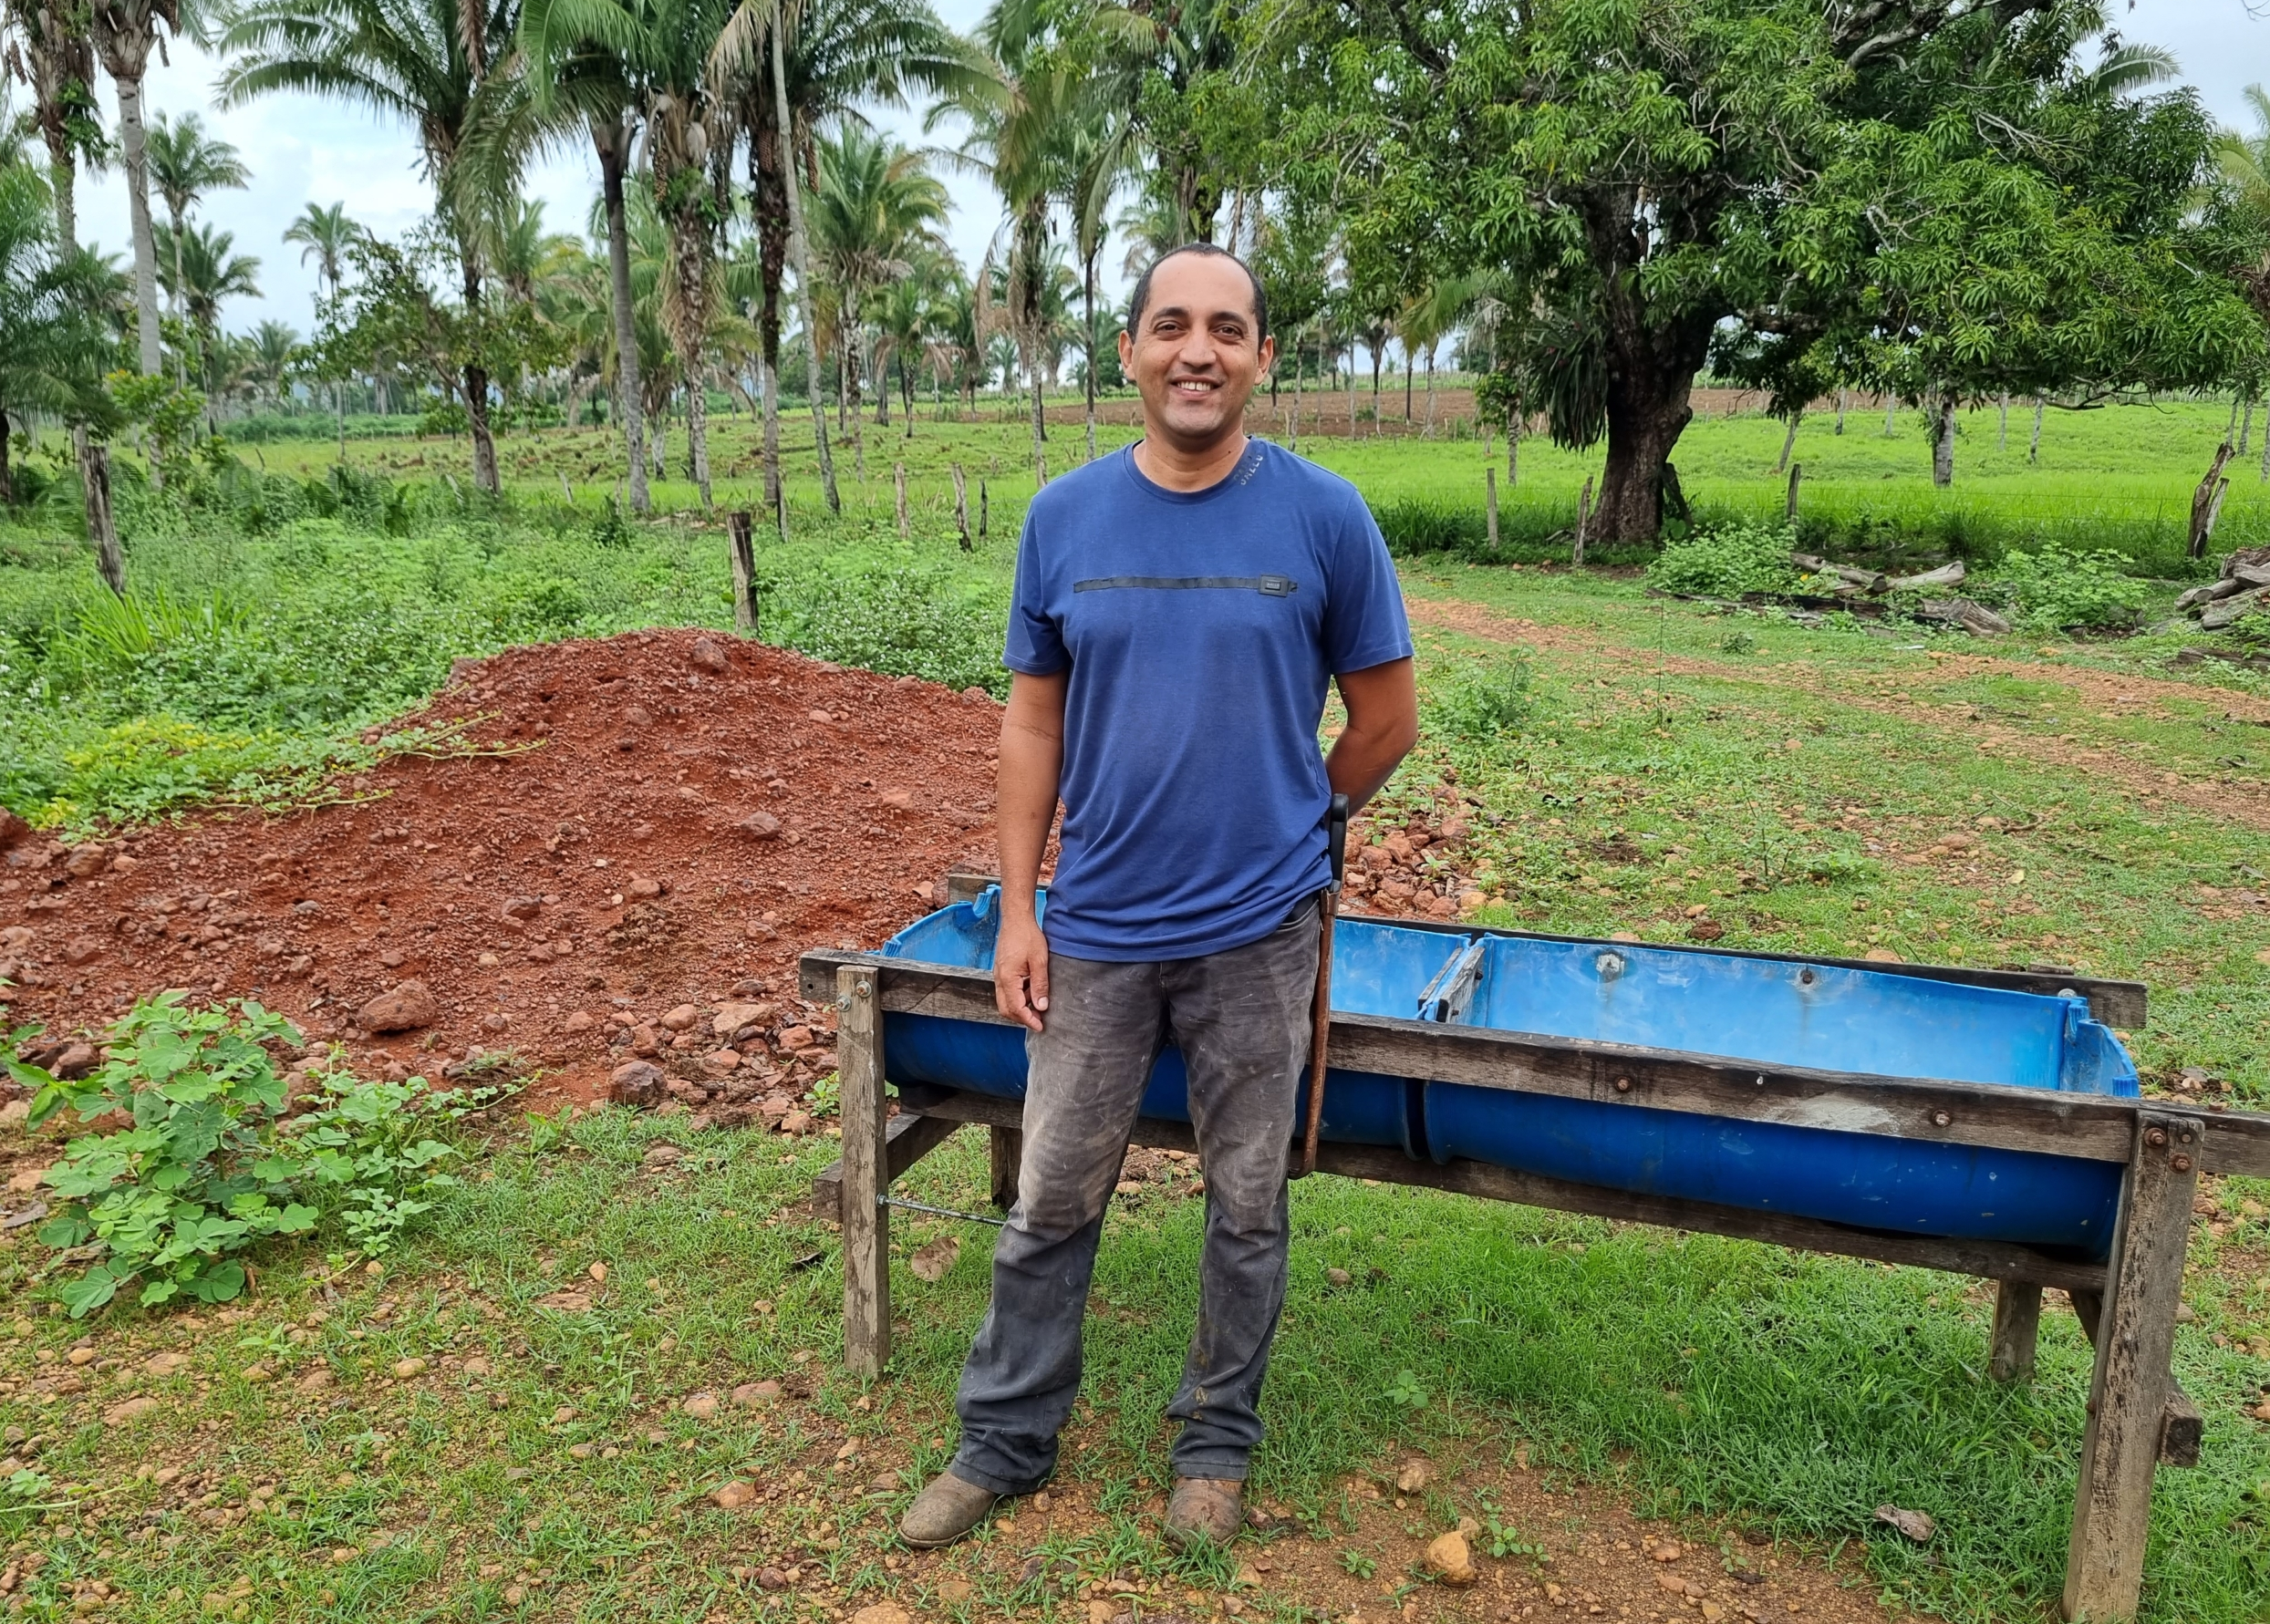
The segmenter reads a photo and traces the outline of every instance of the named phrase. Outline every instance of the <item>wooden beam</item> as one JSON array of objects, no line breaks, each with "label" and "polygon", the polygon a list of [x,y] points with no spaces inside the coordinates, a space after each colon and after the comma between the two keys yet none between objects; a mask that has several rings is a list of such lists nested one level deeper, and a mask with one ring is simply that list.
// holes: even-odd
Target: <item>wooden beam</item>
[{"label": "wooden beam", "polygon": [[2197,1407],[2179,1383],[2170,1379],[2170,1390],[2161,1412],[2158,1457],[2161,1464],[2177,1468],[2196,1468],[2200,1463],[2203,1435],[2203,1419]]},{"label": "wooden beam", "polygon": [[864,966],[845,966],[837,971],[839,1111],[843,1135],[841,1221],[845,1278],[844,1329],[846,1367],[857,1377],[879,1378],[890,1354],[889,1217],[882,1200],[888,1188],[882,1015],[876,976]]},{"label": "wooden beam", "polygon": [[[1332,1052],[1340,1068],[1632,1107],[2118,1162],[2132,1132],[2134,1103],[2110,1096],[1974,1083],[1900,1079],[1747,1062],[1566,1038],[1343,1013],[1332,1019]],[[985,971],[815,952],[805,957],[806,966],[867,962],[882,975],[885,1010],[1006,1025],[994,1007],[990,978]]]},{"label": "wooden beam", "polygon": [[[903,1112],[889,1120],[886,1138],[886,1183],[893,1183],[955,1133],[963,1124],[939,1118]],[[827,1221],[841,1222],[843,1161],[839,1158],[814,1176],[812,1191],[812,1209],[814,1215]]]},{"label": "wooden beam", "polygon": [[1022,1134],[1021,1126],[994,1125],[989,1128],[990,1152],[990,1195],[992,1205],[1005,1213],[1013,1208],[1018,1201],[1021,1165]]},{"label": "wooden beam", "polygon": [[2154,1469],[2161,1456],[2172,1384],[2171,1360],[2197,1174],[2199,1119],[2149,1110],[2139,1112],[2134,1154],[2126,1181],[2098,1328],[2096,1356],[2062,1603],[2064,1619],[2106,1624],[2133,1619],[2140,1591]]},{"label": "wooden beam", "polygon": [[[1975,967],[1902,964],[1676,944],[1677,951],[1723,957],[1842,967],[1875,974],[1893,975],[2054,997],[2068,989],[2085,996],[2096,1019],[2109,1026],[2127,1030],[2142,1030],[2148,1023],[2148,987],[2142,982],[2079,976],[2065,969],[2006,970]],[[1498,927],[1486,928],[1419,917],[1366,915],[1384,919],[1402,928],[1583,945],[1614,946],[1593,938]],[[971,901],[998,877],[982,873],[953,873],[946,877],[948,902]]]},{"label": "wooden beam", "polygon": [[[1832,1255],[1852,1256],[1985,1277],[2027,1280],[2072,1291],[2101,1289],[2104,1266],[2059,1258],[2020,1246],[1863,1230],[1812,1219],[1580,1184],[1456,1158],[1445,1164],[1412,1159],[1394,1148],[1329,1143],[1319,1146],[1318,1171],[1382,1183],[1416,1186],[1625,1221],[1721,1235]],[[901,1089],[902,1109],[1009,1127],[1022,1120],[1019,1101],[910,1084]],[[1140,1117],[1130,1138],[1134,1143],[1162,1148],[1192,1149],[1196,1141],[1188,1124]]]},{"label": "wooden beam", "polygon": [[1989,1370],[1995,1380],[2005,1381],[2030,1381],[2036,1364],[2042,1287],[2039,1282],[2006,1279],[1997,1282],[1996,1302],[1991,1339]]}]

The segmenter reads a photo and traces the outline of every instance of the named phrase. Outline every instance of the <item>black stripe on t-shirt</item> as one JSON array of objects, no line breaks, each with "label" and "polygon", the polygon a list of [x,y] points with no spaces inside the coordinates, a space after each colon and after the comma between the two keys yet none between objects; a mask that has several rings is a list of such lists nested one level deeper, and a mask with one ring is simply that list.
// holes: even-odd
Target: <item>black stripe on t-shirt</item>
[{"label": "black stripe on t-shirt", "polygon": [[1258,591],[1265,595],[1286,596],[1297,590],[1297,583],[1283,575],[1271,574],[1254,576],[1121,576],[1092,578],[1074,583],[1074,593],[1117,589],[1221,589]]}]

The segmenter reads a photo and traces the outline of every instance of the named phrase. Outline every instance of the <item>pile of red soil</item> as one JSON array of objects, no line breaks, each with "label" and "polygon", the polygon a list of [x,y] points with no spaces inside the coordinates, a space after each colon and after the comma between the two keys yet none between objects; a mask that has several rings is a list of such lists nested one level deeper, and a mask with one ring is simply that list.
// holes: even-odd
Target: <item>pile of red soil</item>
[{"label": "pile of red soil", "polygon": [[67,1035],[97,1033],[138,997],[177,987],[195,999],[246,996],[289,1015],[315,1040],[343,1042],[358,1067],[428,1075],[500,1050],[558,1070],[545,1088],[588,1101],[637,1055],[657,1069],[630,1078],[728,1121],[795,1116],[794,1099],[832,1066],[833,1013],[798,1002],[793,961],[812,945],[871,946],[932,905],[950,866],[991,866],[997,704],[987,695],[837,667],[756,644],[686,632],[639,632],[607,640],[523,647],[460,667],[417,723],[462,721],[482,754],[396,758],[334,786],[343,802],[279,817],[223,814],[69,848],[16,829],[0,875],[0,977],[13,979],[14,1020],[42,1023],[50,1061]]}]

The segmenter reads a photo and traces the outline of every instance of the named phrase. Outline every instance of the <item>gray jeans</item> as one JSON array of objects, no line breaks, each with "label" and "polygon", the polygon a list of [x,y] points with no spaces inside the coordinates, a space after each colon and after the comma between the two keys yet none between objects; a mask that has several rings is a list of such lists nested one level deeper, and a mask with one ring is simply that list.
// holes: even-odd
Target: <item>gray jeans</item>
[{"label": "gray jeans", "polygon": [[1318,905],[1311,899],[1260,941],[1205,957],[1151,963],[1111,963],[1052,955],[1046,1029],[1028,1037],[1029,1070],[1018,1202],[995,1245],[991,1302],[965,1368],[956,1400],[963,1433],[952,1472],[968,1482],[1004,1494],[1029,1494],[1049,1479],[1081,1377],[1083,1322],[1103,1220],[1150,1071],[1169,1040],[1182,1050],[1206,1184],[1207,1217],[1197,1318],[1180,1386],[1166,1412],[1183,1423],[1170,1457],[1176,1476],[1241,1480],[1262,1431],[1257,1406],[1284,1294],[1289,1241],[1287,1170],[1300,1076],[1305,1063],[1319,944]]}]

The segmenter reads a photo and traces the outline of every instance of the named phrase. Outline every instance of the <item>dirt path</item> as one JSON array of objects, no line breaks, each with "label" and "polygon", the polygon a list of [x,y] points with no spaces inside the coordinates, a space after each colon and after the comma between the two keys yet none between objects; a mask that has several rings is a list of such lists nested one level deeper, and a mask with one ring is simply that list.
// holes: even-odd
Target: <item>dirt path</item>
[{"label": "dirt path", "polygon": [[[1993,721],[1969,703],[1920,698],[1905,702],[1827,678],[1807,664],[1764,667],[1669,654],[1612,642],[1595,628],[1549,626],[1463,601],[1409,597],[1408,610],[1417,621],[1486,640],[1527,643],[1580,661],[1633,671],[1659,671],[1798,691],[1835,700],[1838,705],[1911,720],[1933,719],[1968,737],[1982,754],[2019,757],[2109,782],[2139,800],[2167,800],[2217,818],[2270,831],[2270,785],[2228,777],[2189,777],[2139,757],[2140,745],[2101,746]],[[2094,707],[2213,699],[2231,719],[2270,728],[2270,700],[2149,677],[2127,677],[2079,667],[2018,661],[1989,655],[1955,653],[1912,670],[1881,673],[1874,680],[1913,693],[1955,678],[2001,676],[2062,686]]]}]

